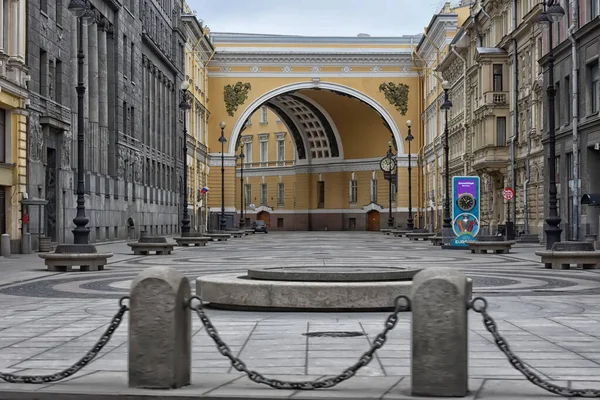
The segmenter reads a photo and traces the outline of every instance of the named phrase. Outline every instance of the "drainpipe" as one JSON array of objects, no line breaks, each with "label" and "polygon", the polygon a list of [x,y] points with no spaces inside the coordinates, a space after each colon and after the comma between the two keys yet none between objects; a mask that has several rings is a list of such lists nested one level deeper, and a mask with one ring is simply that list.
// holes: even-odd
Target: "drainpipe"
[{"label": "drainpipe", "polygon": [[[511,172],[511,185],[516,197],[508,202],[509,214],[512,212],[512,218],[515,229],[516,229],[517,218],[516,207],[517,202],[516,173],[516,142],[518,138],[518,91],[519,87],[518,76],[518,65],[517,42],[516,37],[513,40],[513,61],[512,65],[513,83],[513,134],[511,140],[510,154]],[[517,28],[517,0],[512,0],[512,31],[514,32]],[[514,208],[510,210],[511,201]],[[511,218],[508,214],[507,218]]]},{"label": "drainpipe", "polygon": [[[467,100],[467,81],[466,77],[467,73],[467,64],[465,59],[455,50],[455,44],[450,46],[452,52],[462,61],[463,65],[463,107],[466,108]],[[463,155],[467,155],[467,136],[466,120],[467,114],[465,108],[463,111]],[[466,177],[468,173],[467,163],[466,160],[463,164],[463,173]]]},{"label": "drainpipe", "polygon": [[579,182],[579,148],[578,125],[578,74],[577,51],[577,43],[574,34],[578,27],[578,9],[579,5],[577,0],[571,0],[571,13],[572,23],[568,30],[568,37],[571,42],[572,70],[571,78],[572,90],[572,145],[573,153],[572,157],[573,163],[573,176],[574,180],[573,189],[573,214],[572,235],[573,241],[578,241],[580,234],[580,220],[579,193],[580,189]]}]

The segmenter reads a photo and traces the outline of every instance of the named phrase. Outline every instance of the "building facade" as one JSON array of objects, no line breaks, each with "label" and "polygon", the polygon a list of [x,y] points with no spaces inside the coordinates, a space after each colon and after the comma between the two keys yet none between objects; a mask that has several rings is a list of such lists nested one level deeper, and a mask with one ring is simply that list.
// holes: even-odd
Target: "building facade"
[{"label": "building facade", "polygon": [[29,101],[26,83],[28,79],[26,63],[26,0],[1,0],[0,5],[0,234],[8,234],[11,238],[11,247],[13,252],[19,251],[22,232],[22,200],[27,197],[26,192],[27,177],[26,168],[27,128],[27,113],[26,106]]}]

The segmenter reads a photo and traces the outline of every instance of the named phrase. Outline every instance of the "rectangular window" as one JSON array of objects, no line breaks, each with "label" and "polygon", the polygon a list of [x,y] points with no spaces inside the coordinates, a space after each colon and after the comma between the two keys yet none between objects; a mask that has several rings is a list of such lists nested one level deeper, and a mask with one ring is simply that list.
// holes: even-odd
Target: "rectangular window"
[{"label": "rectangular window", "polygon": [[377,193],[378,187],[376,178],[371,180],[371,184],[370,199],[371,203],[377,203]]},{"label": "rectangular window", "polygon": [[48,74],[48,58],[47,53],[44,49],[40,49],[39,64],[39,94],[45,97],[48,95],[47,88],[48,90],[48,84],[47,80]]},{"label": "rectangular window", "polygon": [[349,229],[355,229],[356,227],[356,218],[349,218]]},{"label": "rectangular window", "polygon": [[284,165],[285,157],[285,141],[281,139],[277,141],[277,155],[278,165],[282,166]]},{"label": "rectangular window", "polygon": [[493,64],[493,91],[496,92],[501,92],[503,89],[503,65],[501,64]]},{"label": "rectangular window", "polygon": [[319,181],[318,184],[318,208],[324,208],[325,196],[325,182],[323,181]]},{"label": "rectangular window", "polygon": [[565,117],[566,119],[565,124],[568,125],[570,120],[572,116],[571,113],[571,106],[572,98],[571,96],[572,90],[570,82],[570,76],[566,76],[565,79],[565,89],[564,87],[565,95]]},{"label": "rectangular window", "polygon": [[497,117],[496,119],[497,125],[496,147],[497,146],[506,146],[506,117]]},{"label": "rectangular window", "polygon": [[251,142],[247,142],[246,144],[245,142],[245,161],[246,165],[248,165],[252,163],[252,144]]},{"label": "rectangular window", "polygon": [[573,171],[572,167],[573,163],[573,152],[566,154],[566,156],[567,180],[569,181],[573,179]]},{"label": "rectangular window", "polygon": [[277,202],[278,206],[283,206],[285,201],[285,187],[283,183],[279,183],[278,185]]},{"label": "rectangular window", "polygon": [[555,101],[555,124],[557,127],[560,126],[561,120],[561,95],[560,97],[561,91],[561,87],[559,83],[555,83],[555,94],[556,92]]},{"label": "rectangular window", "polygon": [[279,228],[283,228],[284,226],[284,219],[282,218],[277,218],[277,227]]},{"label": "rectangular window", "polygon": [[261,166],[267,166],[268,160],[268,142],[266,141],[261,141],[260,144],[260,158]]},{"label": "rectangular window", "polygon": [[561,179],[560,170],[560,156],[556,156],[555,159],[555,181],[556,183],[560,183],[560,177]]},{"label": "rectangular window", "polygon": [[600,70],[598,60],[588,65],[588,88],[590,109],[589,109],[591,113],[596,113],[599,111],[600,97],[599,99],[600,89]]},{"label": "rectangular window", "polygon": [[59,103],[63,102],[62,101],[62,87],[63,69],[63,65],[61,61],[57,59],[55,61],[54,88],[55,92],[55,101]]},{"label": "rectangular window", "polygon": [[40,11],[47,15],[48,9],[48,4],[47,0],[40,0]]},{"label": "rectangular window", "polygon": [[129,76],[132,83],[134,80],[134,70],[135,66],[134,59],[134,53],[135,49],[134,44],[135,43],[131,42],[130,47],[130,76]]},{"label": "rectangular window", "polygon": [[62,22],[63,14],[63,1],[61,0],[56,0],[56,8],[55,12],[56,18],[55,16],[56,22],[56,24],[62,26],[63,20]]},{"label": "rectangular window", "polygon": [[123,57],[122,64],[123,62],[122,69],[122,73],[124,78],[127,79],[127,73],[129,72],[128,67],[127,59],[128,51],[127,53],[126,48],[128,41],[127,36],[123,34]]},{"label": "rectangular window", "polygon": [[134,127],[135,125],[134,118],[135,110],[133,106],[129,108],[129,132],[130,136],[135,137],[135,131]]},{"label": "rectangular window", "polygon": [[6,120],[7,114],[5,110],[0,108],[0,163],[5,163],[6,161],[6,148],[5,146],[7,133],[6,130]]},{"label": "rectangular window", "polygon": [[122,123],[122,131],[124,135],[127,135],[128,131],[128,116],[129,118],[128,111],[127,102],[123,102],[122,117],[123,118]]},{"label": "rectangular window", "polygon": [[600,15],[600,1],[598,0],[590,0],[590,4],[589,2],[590,8],[590,20]]},{"label": "rectangular window", "polygon": [[246,206],[250,205],[252,202],[252,193],[251,186],[250,184],[246,184],[245,187],[245,202]]},{"label": "rectangular window", "polygon": [[357,181],[355,180],[350,180],[349,185],[349,202],[352,203],[356,203],[357,201]]},{"label": "rectangular window", "polygon": [[267,107],[262,107],[261,110],[261,118],[260,123],[264,124],[268,123],[268,121],[267,117],[268,111]]},{"label": "rectangular window", "polygon": [[268,199],[268,197],[267,184],[261,184],[261,205],[267,205]]}]

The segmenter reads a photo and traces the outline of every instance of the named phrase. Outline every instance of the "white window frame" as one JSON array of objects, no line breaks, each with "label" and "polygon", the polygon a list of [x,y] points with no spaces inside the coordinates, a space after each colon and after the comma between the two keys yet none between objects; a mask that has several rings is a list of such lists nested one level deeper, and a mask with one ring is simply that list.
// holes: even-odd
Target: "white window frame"
[{"label": "white window frame", "polygon": [[261,114],[260,123],[263,124],[267,124],[268,122],[268,108],[263,106],[261,109]]},{"label": "white window frame", "polygon": [[261,187],[260,185],[261,191],[261,196],[260,201],[261,199],[261,205],[267,205],[268,201],[268,187],[266,183],[261,183]]},{"label": "white window frame", "polygon": [[278,183],[277,201],[277,205],[279,206],[283,206],[285,203],[285,184],[283,183]]},{"label": "white window frame", "polygon": [[357,181],[353,179],[349,181],[349,202],[354,204],[357,203]]},{"label": "white window frame", "polygon": [[370,188],[370,197],[371,203],[377,204],[377,203],[378,197],[377,199],[378,184],[377,179],[371,179]]}]

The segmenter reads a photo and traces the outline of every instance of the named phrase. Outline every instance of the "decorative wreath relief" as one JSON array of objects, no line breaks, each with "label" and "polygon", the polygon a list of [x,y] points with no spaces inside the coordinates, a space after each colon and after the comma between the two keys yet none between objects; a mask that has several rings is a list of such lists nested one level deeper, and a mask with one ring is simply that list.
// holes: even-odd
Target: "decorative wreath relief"
[{"label": "decorative wreath relief", "polygon": [[248,97],[248,93],[251,89],[251,83],[246,83],[238,82],[234,85],[226,85],[224,88],[224,99],[228,115],[233,117],[235,112],[237,110],[238,106],[244,103]]},{"label": "decorative wreath relief", "polygon": [[408,85],[401,83],[397,84],[392,82],[388,82],[386,83],[382,83],[379,87],[380,91],[384,92],[386,98],[403,116],[406,115],[407,110],[408,106],[408,99],[409,89]]}]

